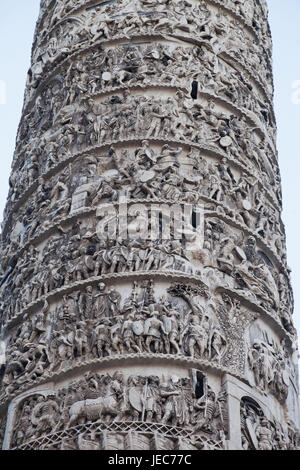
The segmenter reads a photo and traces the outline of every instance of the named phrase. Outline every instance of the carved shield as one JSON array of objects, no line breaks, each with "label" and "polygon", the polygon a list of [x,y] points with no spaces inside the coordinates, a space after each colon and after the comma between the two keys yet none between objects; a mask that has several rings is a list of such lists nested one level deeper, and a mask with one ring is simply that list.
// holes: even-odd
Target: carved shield
[{"label": "carved shield", "polygon": [[236,247],[235,249],[237,254],[239,257],[241,259],[245,261],[247,259],[245,254],[243,250],[239,247]]},{"label": "carved shield", "polygon": [[142,321],[135,321],[132,326],[132,331],[133,329],[134,334],[138,336],[144,333],[144,325]]},{"label": "carved shield", "polygon": [[282,373],[282,377],[283,381],[286,386],[289,386],[290,382],[289,375],[287,371],[285,369]]},{"label": "carved shield", "polygon": [[119,171],[114,169],[111,170],[108,170],[103,173],[102,176],[104,178],[108,181],[108,180],[112,180],[119,177]]},{"label": "carved shield", "polygon": [[142,249],[141,248],[138,252],[139,258],[142,260],[146,259],[147,255],[147,251]]},{"label": "carved shield", "polygon": [[144,411],[143,410],[143,406],[140,389],[133,387],[129,389],[129,401],[132,407],[136,410],[140,412]]},{"label": "carved shield", "polygon": [[225,148],[230,146],[231,144],[232,146],[232,139],[228,136],[226,136],[220,139],[220,145]]},{"label": "carved shield", "polygon": [[110,81],[112,78],[112,74],[109,72],[104,72],[102,75],[102,79],[105,81]]},{"label": "carved shield", "polygon": [[68,342],[72,344],[74,340],[74,334],[75,333],[71,332],[66,336]]},{"label": "carved shield", "polygon": [[154,179],[155,177],[155,172],[151,170],[147,171],[144,171],[139,175],[140,179],[141,182],[144,183],[148,182]]},{"label": "carved shield", "polygon": [[164,321],[165,330],[168,334],[169,333],[172,331],[172,322],[170,318],[165,318]]},{"label": "carved shield", "polygon": [[253,426],[252,422],[250,418],[247,418],[246,421],[246,425],[249,436],[253,445],[256,450],[258,449],[258,443],[254,427]]},{"label": "carved shield", "polygon": [[93,271],[95,266],[94,264],[93,257],[91,256],[86,256],[85,259],[85,263],[89,270]]},{"label": "carved shield", "polygon": [[243,203],[242,203],[245,210],[250,211],[252,207],[250,202],[247,200],[243,200]]}]

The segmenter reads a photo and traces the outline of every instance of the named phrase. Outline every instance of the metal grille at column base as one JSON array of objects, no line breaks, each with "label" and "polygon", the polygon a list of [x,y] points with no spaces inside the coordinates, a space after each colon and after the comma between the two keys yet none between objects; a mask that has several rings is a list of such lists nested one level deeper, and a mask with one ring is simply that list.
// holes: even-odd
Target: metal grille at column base
[{"label": "metal grille at column base", "polygon": [[286,257],[285,230],[281,220],[282,200],[276,145],[276,126],[273,108],[272,47],[265,0],[202,0],[62,1],[42,0],[36,30],[10,181],[10,188],[2,226],[0,301],[1,309],[0,364],[0,441],[3,449],[28,450],[284,450],[300,448],[296,330],[293,325],[293,295]]}]

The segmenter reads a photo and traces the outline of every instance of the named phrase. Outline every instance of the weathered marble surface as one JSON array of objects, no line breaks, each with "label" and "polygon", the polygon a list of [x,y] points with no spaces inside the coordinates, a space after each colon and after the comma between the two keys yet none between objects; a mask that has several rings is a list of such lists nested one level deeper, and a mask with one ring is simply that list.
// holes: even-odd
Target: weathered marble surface
[{"label": "weathered marble surface", "polygon": [[[101,5],[95,0],[43,0],[38,20],[10,180],[10,189],[2,227],[0,301],[0,441],[4,449],[157,449],[161,450],[198,449],[300,449],[296,331],[293,325],[293,296],[286,256],[285,233],[281,218],[282,200],[276,145],[276,125],[273,108],[272,47],[265,0],[158,0],[112,1]],[[178,236],[183,211],[190,211],[183,238]],[[174,214],[166,238],[162,228],[170,207]],[[145,236],[153,222],[153,214],[161,214],[155,223],[156,237]],[[107,225],[119,231],[116,237],[104,236]]]}]

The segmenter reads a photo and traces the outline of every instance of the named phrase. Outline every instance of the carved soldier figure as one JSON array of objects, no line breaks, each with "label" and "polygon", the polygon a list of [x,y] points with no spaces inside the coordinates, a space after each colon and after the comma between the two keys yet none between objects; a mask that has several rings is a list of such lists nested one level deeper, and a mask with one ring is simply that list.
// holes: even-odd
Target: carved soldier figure
[{"label": "carved soldier figure", "polygon": [[134,330],[133,331],[135,317],[134,313],[129,313],[126,320],[124,321],[122,329],[122,336],[125,348],[126,348],[128,352],[132,352],[133,351],[138,353],[142,352],[141,351],[135,341]]},{"label": "carved soldier figure", "polygon": [[109,306],[107,300],[106,284],[102,282],[99,285],[99,293],[95,296],[96,302],[96,306],[95,310],[96,316],[97,318],[101,318],[103,316],[109,317]]},{"label": "carved soldier figure", "polygon": [[59,409],[58,404],[54,400],[47,397],[40,396],[37,401],[37,404],[32,411],[31,418],[30,418],[33,425],[36,426],[35,431],[36,436],[39,436],[47,432],[51,432],[54,428],[56,424],[57,414]]},{"label": "carved soldier figure", "polygon": [[86,355],[87,354],[87,350],[88,338],[86,330],[86,323],[82,321],[76,324],[74,334],[74,356],[80,358]]},{"label": "carved soldier figure", "polygon": [[109,356],[111,353],[111,338],[110,334],[111,326],[111,320],[107,318],[103,318],[99,324],[93,328],[92,338],[91,345],[91,350],[96,349],[96,353],[99,358],[103,357],[105,352]]},{"label": "carved soldier figure", "polygon": [[[145,322],[145,328],[144,332],[145,338],[145,347],[148,353],[155,352],[161,352],[161,344],[162,333],[165,333],[164,326],[161,320],[158,318],[159,312],[155,310],[150,311],[150,316]],[[152,350],[153,347],[153,352]]]},{"label": "carved soldier figure", "polygon": [[209,335],[209,329],[204,325],[206,324],[201,324],[200,318],[196,315],[192,315],[191,322],[186,329],[187,331],[185,336],[186,340],[188,354],[193,357],[197,356],[196,355],[196,346],[198,351],[197,351],[201,358],[203,358],[208,349]]},{"label": "carved soldier figure", "polygon": [[[281,220],[282,198],[275,140],[276,128],[272,106],[271,39],[267,21],[266,0],[171,0],[42,0],[32,51],[32,64],[28,73],[23,114],[17,136],[8,199],[1,231],[0,340],[6,346],[0,361],[0,443],[6,423],[5,447],[28,449],[118,449],[136,447],[168,450],[233,448],[280,449],[300,447],[297,371],[294,362],[297,353],[295,330],[292,323],[293,301],[285,250],[285,235]],[[240,427],[233,408],[241,394]],[[200,211],[204,216],[204,231],[196,218]],[[182,230],[182,210],[190,209],[184,225]],[[205,369],[187,371],[188,364]],[[148,219],[153,210],[159,217]]]},{"label": "carved soldier figure", "polygon": [[67,365],[67,362],[73,358],[74,334],[73,327],[68,326],[64,323],[66,330],[63,332],[60,330],[53,329],[52,334],[51,346],[50,346],[52,358],[51,365],[51,369],[54,370],[59,366]]},{"label": "carved soldier figure", "polygon": [[207,385],[207,389],[205,394],[202,397],[195,401],[194,406],[196,413],[194,418],[196,425],[196,429],[195,431],[203,429],[208,430],[213,430],[213,422],[216,412],[216,397],[215,392],[211,389],[209,385]]},{"label": "carved soldier figure", "polygon": [[164,349],[167,354],[171,353],[172,348],[177,355],[181,352],[182,342],[181,334],[182,326],[180,319],[180,314],[173,308],[170,302],[164,309],[165,314],[162,317],[164,328],[165,333],[163,337],[164,343]]},{"label": "carved soldier figure", "polygon": [[152,421],[160,422],[161,418],[161,409],[159,401],[159,389],[160,381],[157,376],[149,376],[146,380],[143,391],[143,405],[144,403],[142,421],[144,418],[146,422],[154,422]]},{"label": "carved soldier figure", "polygon": [[130,414],[130,418],[133,421],[144,421],[145,417],[145,407],[144,386],[148,378],[141,377],[131,376],[127,380],[128,388],[128,404],[126,399],[124,408],[123,413],[126,416],[129,411]]},{"label": "carved soldier figure", "polygon": [[269,422],[266,418],[263,417],[260,422],[256,429],[256,435],[258,440],[258,444],[259,450],[272,450],[273,448],[273,435]]},{"label": "carved soldier figure", "polygon": [[215,326],[213,329],[211,336],[211,343],[210,354],[212,358],[215,353],[218,359],[219,364],[226,350],[226,345],[227,343],[225,338],[219,326]]},{"label": "carved soldier figure", "polygon": [[172,377],[169,381],[161,384],[160,390],[160,394],[163,403],[162,407],[163,411],[162,420],[161,422],[164,424],[171,422],[172,425],[177,424],[178,414],[178,402],[177,398],[180,397],[180,392],[178,386],[178,377]]},{"label": "carved soldier figure", "polygon": [[150,148],[149,143],[147,140],[143,140],[142,143],[142,147],[138,149],[137,150],[135,156],[137,160],[145,169],[149,169],[150,168],[157,163],[157,159],[155,155],[155,152]]},{"label": "carved soldier figure", "polygon": [[119,292],[112,288],[110,288],[107,293],[108,311],[108,316],[113,317],[118,315],[120,311],[120,306],[121,296]]}]

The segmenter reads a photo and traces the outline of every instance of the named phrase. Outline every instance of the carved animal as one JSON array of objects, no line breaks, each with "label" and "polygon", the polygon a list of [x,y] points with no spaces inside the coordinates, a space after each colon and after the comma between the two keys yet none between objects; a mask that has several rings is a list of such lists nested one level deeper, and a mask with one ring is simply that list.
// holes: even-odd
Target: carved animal
[{"label": "carved animal", "polygon": [[120,386],[114,382],[108,389],[105,397],[100,397],[96,399],[89,399],[76,402],[71,406],[69,413],[70,419],[68,424],[68,428],[69,427],[79,422],[79,420],[83,418],[86,421],[95,421],[101,419],[102,417],[106,417],[114,419],[118,416],[119,411],[119,407],[116,395],[120,390]]},{"label": "carved animal", "polygon": [[102,416],[109,415],[114,418],[118,415],[117,402],[113,397],[101,397],[97,399],[90,399],[76,402],[71,406],[69,414],[70,414],[70,419],[68,425],[69,427],[77,423],[80,418],[83,418],[88,421],[92,421],[96,420],[101,419]]}]

